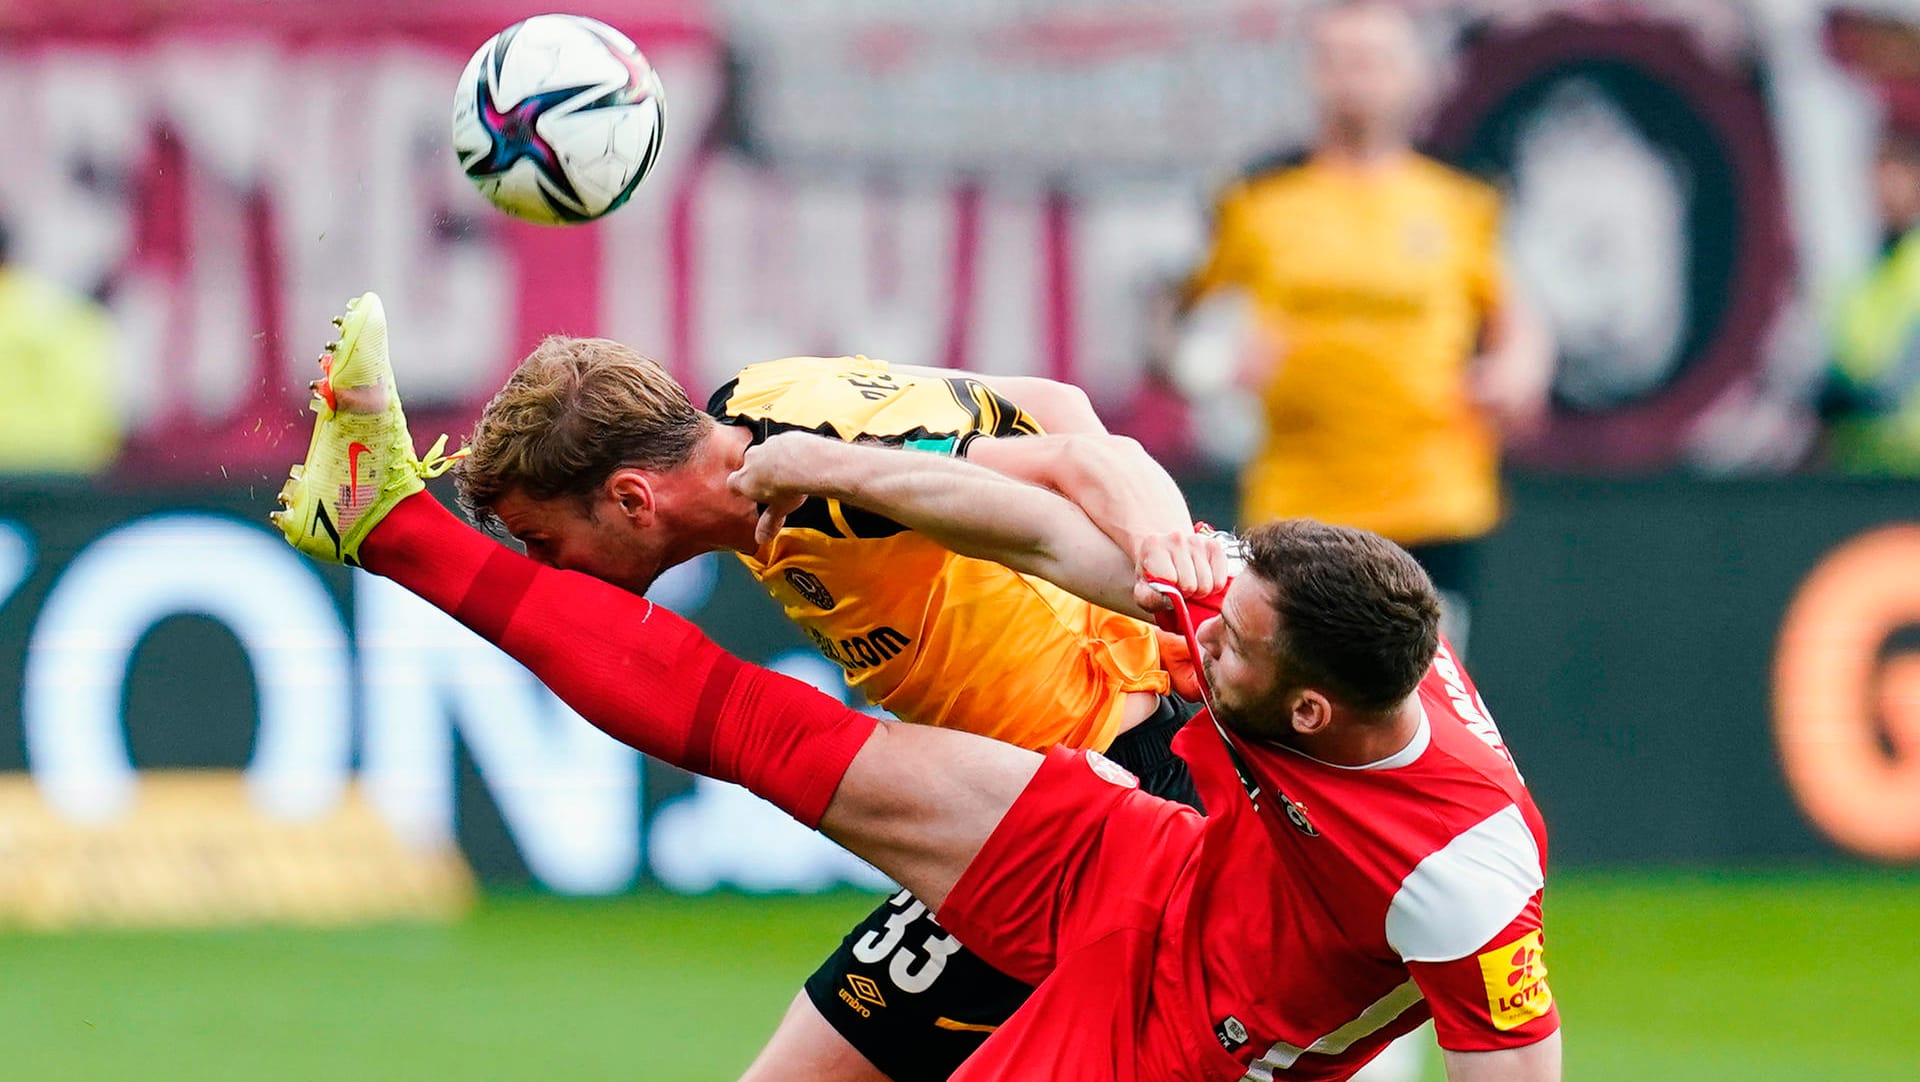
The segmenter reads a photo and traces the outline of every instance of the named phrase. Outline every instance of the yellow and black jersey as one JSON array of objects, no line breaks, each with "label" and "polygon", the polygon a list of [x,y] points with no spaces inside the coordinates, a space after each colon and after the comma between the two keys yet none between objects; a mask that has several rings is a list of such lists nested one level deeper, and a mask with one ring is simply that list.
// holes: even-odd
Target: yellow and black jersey
[{"label": "yellow and black jersey", "polygon": [[[1057,744],[1103,750],[1117,732],[1126,691],[1166,691],[1156,642],[1147,624],[1097,608],[1045,582],[988,562],[962,557],[882,516],[833,500],[814,498],[789,517],[773,542],[740,559],[825,655],[842,666],[848,682],[901,720],[974,732],[1032,749]],[[800,358],[751,365],[714,394],[708,410],[718,421],[748,427],[757,442],[779,432],[801,430],[849,441],[869,441],[949,453],[975,438],[1038,434],[1041,427],[1015,405],[974,379],[923,377],[892,371],[886,363],[861,357]]]},{"label": "yellow and black jersey", "polygon": [[1243,526],[1280,517],[1308,516],[1377,531],[1405,544],[1475,536],[1494,526],[1500,505],[1495,434],[1472,401],[1467,379],[1486,313],[1501,302],[1500,200],[1494,188],[1430,159],[1412,154],[1393,166],[1365,173],[1310,159],[1258,172],[1228,190],[1219,204],[1212,250],[1190,287],[1194,297],[1227,287],[1242,289],[1276,332],[1283,351],[1263,394],[1269,439],[1244,476]]}]

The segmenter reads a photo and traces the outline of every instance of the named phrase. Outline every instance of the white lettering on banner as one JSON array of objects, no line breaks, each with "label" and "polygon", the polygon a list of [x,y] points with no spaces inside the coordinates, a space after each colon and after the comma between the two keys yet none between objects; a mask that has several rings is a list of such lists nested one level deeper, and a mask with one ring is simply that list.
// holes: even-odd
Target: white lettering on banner
[{"label": "white lettering on banner", "polygon": [[256,674],[260,726],[246,774],[249,792],[262,810],[287,818],[313,818],[334,808],[349,777],[351,751],[350,708],[352,683],[344,631],[332,601],[298,556],[267,532],[211,515],[178,514],[151,517],[113,530],[88,546],[69,566],[47,598],[29,640],[23,679],[22,712],[27,759],[32,775],[53,807],[86,823],[111,819],[129,806],[136,780],[122,725],[122,691],[133,651],[147,631],[167,616],[200,613],[232,629]]},{"label": "white lettering on banner", "polygon": [[0,519],[0,606],[4,605],[27,576],[33,565],[33,547],[29,535],[14,523]]},{"label": "white lettering on banner", "polygon": [[[819,891],[843,882],[874,890],[891,888],[891,880],[820,834],[807,829],[778,809],[738,786],[699,777],[693,792],[658,808],[649,831],[649,858],[653,873],[668,888],[683,892],[705,892],[725,884],[751,891]],[[809,651],[792,651],[767,662],[769,668],[804,681],[844,701],[845,687],[839,668]]]},{"label": "white lettering on banner", "polygon": [[215,457],[231,468],[285,457],[284,410],[304,397],[317,338],[345,296],[373,287],[387,299],[411,405],[424,410],[478,405],[517,355],[544,332],[609,333],[658,356],[701,390],[755,359],[803,353],[859,352],[917,363],[957,363],[996,372],[1070,375],[1097,365],[1103,399],[1123,400],[1137,379],[1146,293],[1195,256],[1200,222],[1189,189],[1163,182],[1092,191],[1036,185],[968,189],[955,177],[896,178],[857,169],[794,172],[763,166],[703,139],[725,95],[724,69],[714,49],[675,41],[650,53],[672,91],[676,133],[640,197],[591,231],[556,233],[512,222],[483,205],[446,151],[447,94],[464,54],[415,41],[350,50],[268,38],[213,43],[185,34],[119,44],[33,48],[0,53],[0,93],[31,105],[0,169],[0,197],[23,261],[82,289],[108,288],[121,331],[122,393],[136,436],[164,434],[169,455],[142,459],[144,467],[201,474]]},{"label": "white lettering on banner", "polygon": [[[244,775],[250,804],[271,816],[308,822],[338,811],[354,769],[354,703],[361,709],[359,786],[387,828],[414,851],[441,852],[454,837],[458,808],[455,732],[466,746],[520,856],[540,883],[560,893],[609,893],[627,888],[642,869],[642,758],[585,722],[508,657],[398,586],[359,572],[352,577],[358,668],[350,658],[348,630],[317,572],[270,533],[221,516],[182,513],[153,516],[110,530],[84,549],[53,581],[28,637],[21,691],[27,763],[36,789],[57,816],[78,823],[106,823],[131,809],[140,778],[124,732],[124,688],[135,650],[156,624],[175,614],[203,614],[230,629],[248,661],[260,711],[253,755]],[[693,795],[671,803],[653,833],[662,879],[677,890],[702,890],[726,882],[753,889],[808,890],[839,884],[886,885],[878,873],[745,791],[703,780]],[[718,558],[709,554],[663,575],[653,592],[661,604],[691,612],[706,606],[716,586]],[[22,525],[0,519],[0,604],[7,604],[34,564],[35,539]],[[776,667],[844,696],[839,670],[809,651],[778,659]],[[194,705],[182,701],[165,713],[168,724],[193,724]]]},{"label": "white lettering on banner", "polygon": [[589,725],[499,650],[391,581],[355,573],[355,610],[366,710],[363,779],[372,800],[403,838],[425,842],[452,836],[455,818],[453,732],[458,728],[527,866],[546,886],[560,893],[586,894],[614,892],[629,885],[639,869],[640,759],[636,753]]}]

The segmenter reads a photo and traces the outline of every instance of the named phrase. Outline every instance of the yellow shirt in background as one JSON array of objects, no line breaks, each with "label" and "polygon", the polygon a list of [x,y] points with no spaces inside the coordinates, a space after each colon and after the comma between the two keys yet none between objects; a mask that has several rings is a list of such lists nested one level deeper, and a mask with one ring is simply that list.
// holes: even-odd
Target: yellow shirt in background
[{"label": "yellow shirt in background", "polygon": [[0,270],[0,389],[0,473],[89,473],[108,464],[119,449],[123,432],[113,380],[114,336],[111,317],[98,305],[49,281],[9,268]]},{"label": "yellow shirt in background", "polygon": [[[1098,608],[1054,586],[993,563],[960,556],[890,520],[836,500],[814,498],[789,517],[773,542],[741,560],[826,656],[842,666],[848,683],[904,721],[974,732],[1035,750],[1058,744],[1103,751],[1123,720],[1125,692],[1168,690],[1152,628],[1139,621]],[[960,439],[1039,433],[1039,426],[1015,405],[969,377],[920,378],[894,372],[881,360],[846,358],[788,358],[749,367],[715,393],[707,409],[717,420],[750,428],[757,442],[779,431],[804,430],[835,438],[948,450]]]},{"label": "yellow shirt in background", "polygon": [[1197,295],[1230,286],[1244,289],[1283,342],[1283,353],[1263,394],[1268,440],[1243,477],[1242,526],[1297,515],[1373,530],[1406,545],[1473,537],[1491,530],[1500,514],[1496,433],[1471,402],[1467,377],[1485,313],[1500,300],[1499,198],[1491,187],[1424,157],[1409,155],[1397,165],[1366,173],[1313,161],[1250,177],[1227,192],[1220,204],[1213,250],[1192,286]]}]

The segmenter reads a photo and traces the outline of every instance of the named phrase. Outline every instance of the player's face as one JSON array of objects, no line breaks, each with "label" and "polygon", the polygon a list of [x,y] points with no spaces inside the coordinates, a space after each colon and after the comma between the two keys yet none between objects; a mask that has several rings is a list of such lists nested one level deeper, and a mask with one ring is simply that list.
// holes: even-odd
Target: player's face
[{"label": "player's face", "polygon": [[1312,73],[1319,106],[1330,125],[1374,134],[1384,130],[1402,134],[1410,127],[1425,91],[1426,73],[1413,26],[1405,15],[1378,6],[1326,14],[1317,24],[1312,39]]},{"label": "player's face", "polygon": [[1206,621],[1195,631],[1202,653],[1201,663],[1221,721],[1238,731],[1256,734],[1285,725],[1283,714],[1262,720],[1264,714],[1281,708],[1275,703],[1277,666],[1274,644],[1278,619],[1272,585],[1251,573],[1235,577],[1224,599],[1220,615]]},{"label": "player's face", "polygon": [[584,573],[642,596],[664,568],[660,530],[639,529],[624,515],[570,498],[536,500],[514,491],[499,500],[493,509],[512,537],[523,545],[529,557],[547,566]]}]

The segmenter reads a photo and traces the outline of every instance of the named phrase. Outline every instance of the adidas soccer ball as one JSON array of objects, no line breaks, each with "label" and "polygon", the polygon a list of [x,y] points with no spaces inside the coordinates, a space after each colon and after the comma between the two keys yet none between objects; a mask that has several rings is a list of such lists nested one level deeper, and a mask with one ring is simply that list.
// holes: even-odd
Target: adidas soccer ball
[{"label": "adidas soccer ball", "polygon": [[453,145],[461,168],[492,204],[517,217],[544,224],[582,223],[597,218],[623,205],[657,159],[664,131],[664,99],[659,77],[630,39],[602,22],[581,16],[553,14],[529,18],[505,29],[484,44],[469,61],[457,87],[452,118]]}]

